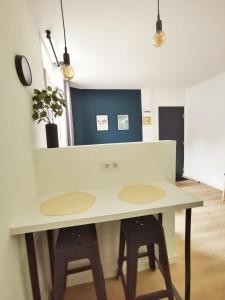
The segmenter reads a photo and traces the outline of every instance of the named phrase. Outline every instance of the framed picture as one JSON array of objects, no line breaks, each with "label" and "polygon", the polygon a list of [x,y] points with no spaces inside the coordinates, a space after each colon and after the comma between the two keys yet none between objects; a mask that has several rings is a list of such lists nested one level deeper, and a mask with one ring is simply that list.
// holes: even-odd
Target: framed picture
[{"label": "framed picture", "polygon": [[108,131],[108,115],[96,115],[96,121],[97,127],[97,131]]},{"label": "framed picture", "polygon": [[143,116],[142,119],[142,125],[148,126],[146,125],[151,125],[151,116]]},{"label": "framed picture", "polygon": [[118,130],[129,130],[129,116],[127,115],[117,115]]}]

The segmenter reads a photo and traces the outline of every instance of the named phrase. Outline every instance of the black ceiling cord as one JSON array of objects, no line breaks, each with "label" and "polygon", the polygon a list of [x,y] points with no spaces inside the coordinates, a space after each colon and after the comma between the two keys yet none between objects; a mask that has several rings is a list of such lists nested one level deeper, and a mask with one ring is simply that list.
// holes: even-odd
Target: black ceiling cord
[{"label": "black ceiling cord", "polygon": [[67,51],[66,35],[65,24],[64,16],[63,5],[62,0],[60,0],[61,8],[62,21],[63,25],[64,38],[65,50],[64,55],[63,53],[63,58],[64,64],[69,65],[70,65],[70,57],[68,52]]},{"label": "black ceiling cord", "polygon": [[159,5],[159,0],[158,1],[158,15],[160,19]]},{"label": "black ceiling cord", "polygon": [[46,30],[46,37],[49,41],[55,57],[57,64],[58,68],[60,65],[60,64],[57,57],[53,44],[51,38],[51,31],[50,30]]},{"label": "black ceiling cord", "polygon": [[63,25],[64,37],[65,48],[67,48],[66,39],[65,23],[64,18],[64,14],[62,0],[60,0],[61,6],[61,12]]},{"label": "black ceiling cord", "polygon": [[156,32],[162,32],[162,22],[160,18],[159,4],[159,0],[158,1],[158,12],[156,26]]}]

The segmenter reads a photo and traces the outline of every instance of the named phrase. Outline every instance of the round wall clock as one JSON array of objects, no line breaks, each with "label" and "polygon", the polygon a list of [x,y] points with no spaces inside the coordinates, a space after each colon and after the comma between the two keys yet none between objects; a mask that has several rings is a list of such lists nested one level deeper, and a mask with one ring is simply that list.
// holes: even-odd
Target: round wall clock
[{"label": "round wall clock", "polygon": [[17,73],[19,78],[21,82],[24,86],[30,86],[32,82],[32,75],[29,63],[25,56],[20,55],[16,55],[15,58],[15,64]]}]

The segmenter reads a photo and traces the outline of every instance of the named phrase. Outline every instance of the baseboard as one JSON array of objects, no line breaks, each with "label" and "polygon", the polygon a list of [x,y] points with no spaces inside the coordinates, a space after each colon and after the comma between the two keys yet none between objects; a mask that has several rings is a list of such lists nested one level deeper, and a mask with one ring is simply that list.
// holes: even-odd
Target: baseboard
[{"label": "baseboard", "polygon": [[223,190],[223,186],[217,185],[206,180],[198,178],[194,178],[194,177],[187,175],[189,174],[186,174],[182,175],[188,179],[203,183],[204,184],[205,184],[216,189]]}]

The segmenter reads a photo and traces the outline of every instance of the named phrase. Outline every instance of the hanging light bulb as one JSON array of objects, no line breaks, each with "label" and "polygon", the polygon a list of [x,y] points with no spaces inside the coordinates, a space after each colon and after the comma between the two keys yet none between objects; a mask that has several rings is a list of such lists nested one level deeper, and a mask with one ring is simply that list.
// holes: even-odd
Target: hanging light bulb
[{"label": "hanging light bulb", "polygon": [[65,47],[64,46],[65,51],[63,55],[63,64],[61,66],[61,71],[65,80],[71,80],[74,76],[74,72],[72,66],[70,64],[70,57],[68,52],[67,51],[66,37],[65,26],[64,16],[63,9],[62,0],[60,0],[61,6],[61,10],[63,26],[64,35],[64,39]]},{"label": "hanging light bulb", "polygon": [[[156,30],[156,32],[153,38],[153,45],[158,48],[162,46],[165,42],[166,38],[165,33],[161,30]],[[160,21],[161,23],[161,20],[157,20],[157,22]]]},{"label": "hanging light bulb", "polygon": [[65,80],[71,80],[74,76],[74,72],[72,66],[70,64],[70,57],[68,52],[67,51],[67,47],[65,47],[65,51],[63,55],[63,64],[61,66],[61,71]]},{"label": "hanging light bulb", "polygon": [[162,30],[162,20],[160,19],[159,6],[159,0],[158,1],[158,12],[156,24],[156,33],[154,34],[153,41],[153,45],[158,48],[162,46],[164,43],[166,38],[165,34]]},{"label": "hanging light bulb", "polygon": [[61,67],[61,71],[63,75],[63,77],[65,80],[69,80],[73,79],[74,75],[73,68],[69,65],[70,66],[66,65],[62,65]]},{"label": "hanging light bulb", "polygon": [[61,71],[65,80],[70,80],[74,77],[74,73],[73,69],[71,65],[64,65],[64,63],[61,67]]}]

